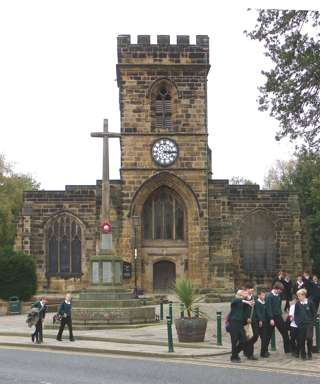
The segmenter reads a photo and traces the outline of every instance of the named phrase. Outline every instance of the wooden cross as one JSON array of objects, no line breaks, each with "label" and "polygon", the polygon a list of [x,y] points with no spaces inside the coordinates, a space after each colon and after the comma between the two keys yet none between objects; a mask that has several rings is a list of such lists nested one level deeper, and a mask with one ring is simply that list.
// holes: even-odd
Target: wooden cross
[{"label": "wooden cross", "polygon": [[91,137],[103,138],[103,163],[102,186],[102,198],[101,217],[101,221],[105,220],[110,222],[110,190],[109,167],[109,145],[108,138],[120,138],[122,133],[116,133],[108,132],[108,119],[104,119],[104,127],[103,132],[95,132],[91,133]]}]

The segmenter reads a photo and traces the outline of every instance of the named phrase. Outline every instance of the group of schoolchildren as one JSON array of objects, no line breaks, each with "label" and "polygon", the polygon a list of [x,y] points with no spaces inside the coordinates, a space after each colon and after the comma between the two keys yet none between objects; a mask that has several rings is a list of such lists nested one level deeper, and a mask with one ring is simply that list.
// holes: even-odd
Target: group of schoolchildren
[{"label": "group of schoolchildren", "polygon": [[[238,354],[242,351],[247,360],[258,360],[254,353],[254,345],[260,336],[261,343],[260,356],[267,359],[270,355],[268,349],[275,326],[281,334],[285,353],[292,353],[293,356],[304,360],[312,358],[313,328],[320,301],[320,283],[316,275],[311,278],[307,272],[298,275],[296,281],[293,285],[288,274],[281,271],[273,281],[271,291],[267,292],[265,288],[257,288],[257,297],[254,297],[254,285],[248,281],[243,288],[238,290],[234,298],[231,302],[231,309],[227,321],[232,343],[231,362],[242,362]],[[285,301],[284,311],[288,313],[283,315],[282,306],[282,300]]]},{"label": "group of schoolchildren", "polygon": [[[27,316],[27,320],[26,321],[29,327],[35,326],[34,331],[31,335],[31,342],[39,344],[43,343],[43,323],[46,315],[47,309],[48,300],[43,296],[40,300],[35,302],[32,306],[30,311]],[[54,322],[56,318],[56,320],[60,321],[60,325],[56,340],[62,341],[62,335],[66,324],[69,330],[69,337],[70,341],[75,341],[73,334],[72,323],[72,302],[71,304],[72,297],[70,293],[67,293],[64,300],[59,307],[58,313],[54,317]]]}]

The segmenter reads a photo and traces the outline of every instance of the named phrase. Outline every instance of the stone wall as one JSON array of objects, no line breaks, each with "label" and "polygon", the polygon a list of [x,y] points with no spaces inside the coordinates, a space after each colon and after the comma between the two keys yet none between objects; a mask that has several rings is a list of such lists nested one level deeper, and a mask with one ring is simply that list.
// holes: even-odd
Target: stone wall
[{"label": "stone wall", "polygon": [[[302,224],[297,195],[289,192],[260,190],[258,185],[229,185],[228,180],[211,180],[209,186],[209,235],[210,257],[209,277],[211,286],[217,288],[232,288],[233,284],[240,286],[247,277],[241,269],[240,250],[240,226],[243,219],[248,215],[260,210],[271,217],[275,225],[277,245],[277,263],[275,271],[282,269],[290,273],[292,277],[298,272],[305,268],[308,263],[302,252]],[[270,278],[265,281],[266,285],[270,283]]]},{"label": "stone wall", "polygon": [[[24,193],[24,204],[17,228],[16,244],[16,248],[32,255],[36,258],[39,290],[48,289],[52,291],[57,291],[78,290],[89,285],[90,257],[96,254],[98,250],[99,226],[99,215],[101,203],[101,182],[96,186],[66,186],[66,191],[33,191]],[[46,224],[48,220],[56,216],[64,213],[68,214],[78,219],[82,226],[82,259],[81,261],[82,277],[67,277],[63,278],[55,277],[47,277],[47,253]],[[119,204],[120,188],[120,181],[111,183],[111,213],[114,224],[114,229],[117,245],[117,238],[121,229],[121,216]]]}]

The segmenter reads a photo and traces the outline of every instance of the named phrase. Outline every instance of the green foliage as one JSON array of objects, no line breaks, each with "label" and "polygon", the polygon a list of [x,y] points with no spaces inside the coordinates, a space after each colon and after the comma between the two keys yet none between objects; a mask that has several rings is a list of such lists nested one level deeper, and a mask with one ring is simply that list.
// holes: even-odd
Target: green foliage
[{"label": "green foliage", "polygon": [[23,191],[29,190],[39,189],[39,184],[34,181],[31,176],[17,173],[14,172],[11,164],[7,163],[3,155],[0,155],[0,247],[13,246],[15,237],[17,217],[22,206],[23,198]]},{"label": "green foliage", "polygon": [[190,318],[193,311],[193,306],[195,299],[195,291],[189,279],[183,278],[178,278],[175,283],[175,291],[179,299],[184,306],[187,312],[189,318]]},{"label": "green foliage", "polygon": [[272,10],[260,10],[258,13],[257,22],[253,31],[249,32],[245,31],[248,37],[263,43],[265,48],[265,55],[272,61],[271,70],[261,72],[266,78],[265,84],[259,88],[260,92],[258,101],[260,110],[269,111],[271,116],[277,119],[280,124],[280,130],[275,138],[279,140],[284,137],[288,137],[292,140],[299,139],[300,146],[314,151],[320,148],[320,33],[320,12],[316,11]]},{"label": "green foliage", "polygon": [[230,184],[235,185],[252,185],[257,184],[252,181],[243,177],[235,176],[233,176],[230,180]]},{"label": "green foliage", "polygon": [[1,250],[0,265],[0,298],[6,300],[11,296],[17,296],[22,300],[28,300],[36,293],[37,285],[36,265],[32,256],[22,253],[13,251],[8,248]]},{"label": "green foliage", "polygon": [[298,195],[302,214],[306,221],[309,239],[310,255],[314,262],[313,267],[315,273],[320,274],[320,188],[320,154],[310,152],[302,151],[295,155],[295,159],[285,162],[277,162],[276,166],[271,169],[267,177],[267,187],[274,189],[279,189],[292,191],[296,191]]}]

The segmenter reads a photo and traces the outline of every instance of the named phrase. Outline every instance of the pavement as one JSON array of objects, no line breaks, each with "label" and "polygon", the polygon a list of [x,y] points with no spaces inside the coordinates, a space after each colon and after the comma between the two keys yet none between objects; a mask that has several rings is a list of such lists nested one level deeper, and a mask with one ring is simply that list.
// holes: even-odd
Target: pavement
[{"label": "pavement", "polygon": [[[214,364],[233,367],[230,361],[230,336],[223,329],[222,336],[222,346],[217,346],[216,331],[216,311],[222,311],[222,318],[229,311],[229,303],[206,304],[201,302],[200,309],[208,315],[208,324],[205,341],[201,343],[178,343],[174,325],[173,328],[174,352],[168,352],[167,335],[167,326],[165,321],[150,325],[126,329],[120,328],[101,330],[79,330],[75,332],[76,341],[71,343],[68,339],[68,330],[66,329],[61,343],[55,339],[57,330],[45,328],[52,324],[52,314],[47,314],[44,324],[44,343],[39,345],[32,343],[30,338],[31,330],[26,323],[26,315],[0,316],[0,347],[6,347],[28,349],[43,351],[47,350],[77,353],[89,353],[105,355],[121,355],[151,358],[177,359],[196,362],[203,364]],[[302,363],[293,357],[285,355],[281,344],[281,338],[278,333],[276,337],[277,345],[277,351],[272,353],[269,359],[260,359],[254,362],[249,361],[244,358],[240,365],[249,369],[273,370],[312,373],[320,375],[320,354],[314,354],[314,359]],[[179,317],[179,306],[177,302],[173,310],[174,317]],[[257,356],[260,347],[259,340],[255,347]],[[166,304],[164,316],[167,314],[168,308]]]}]

